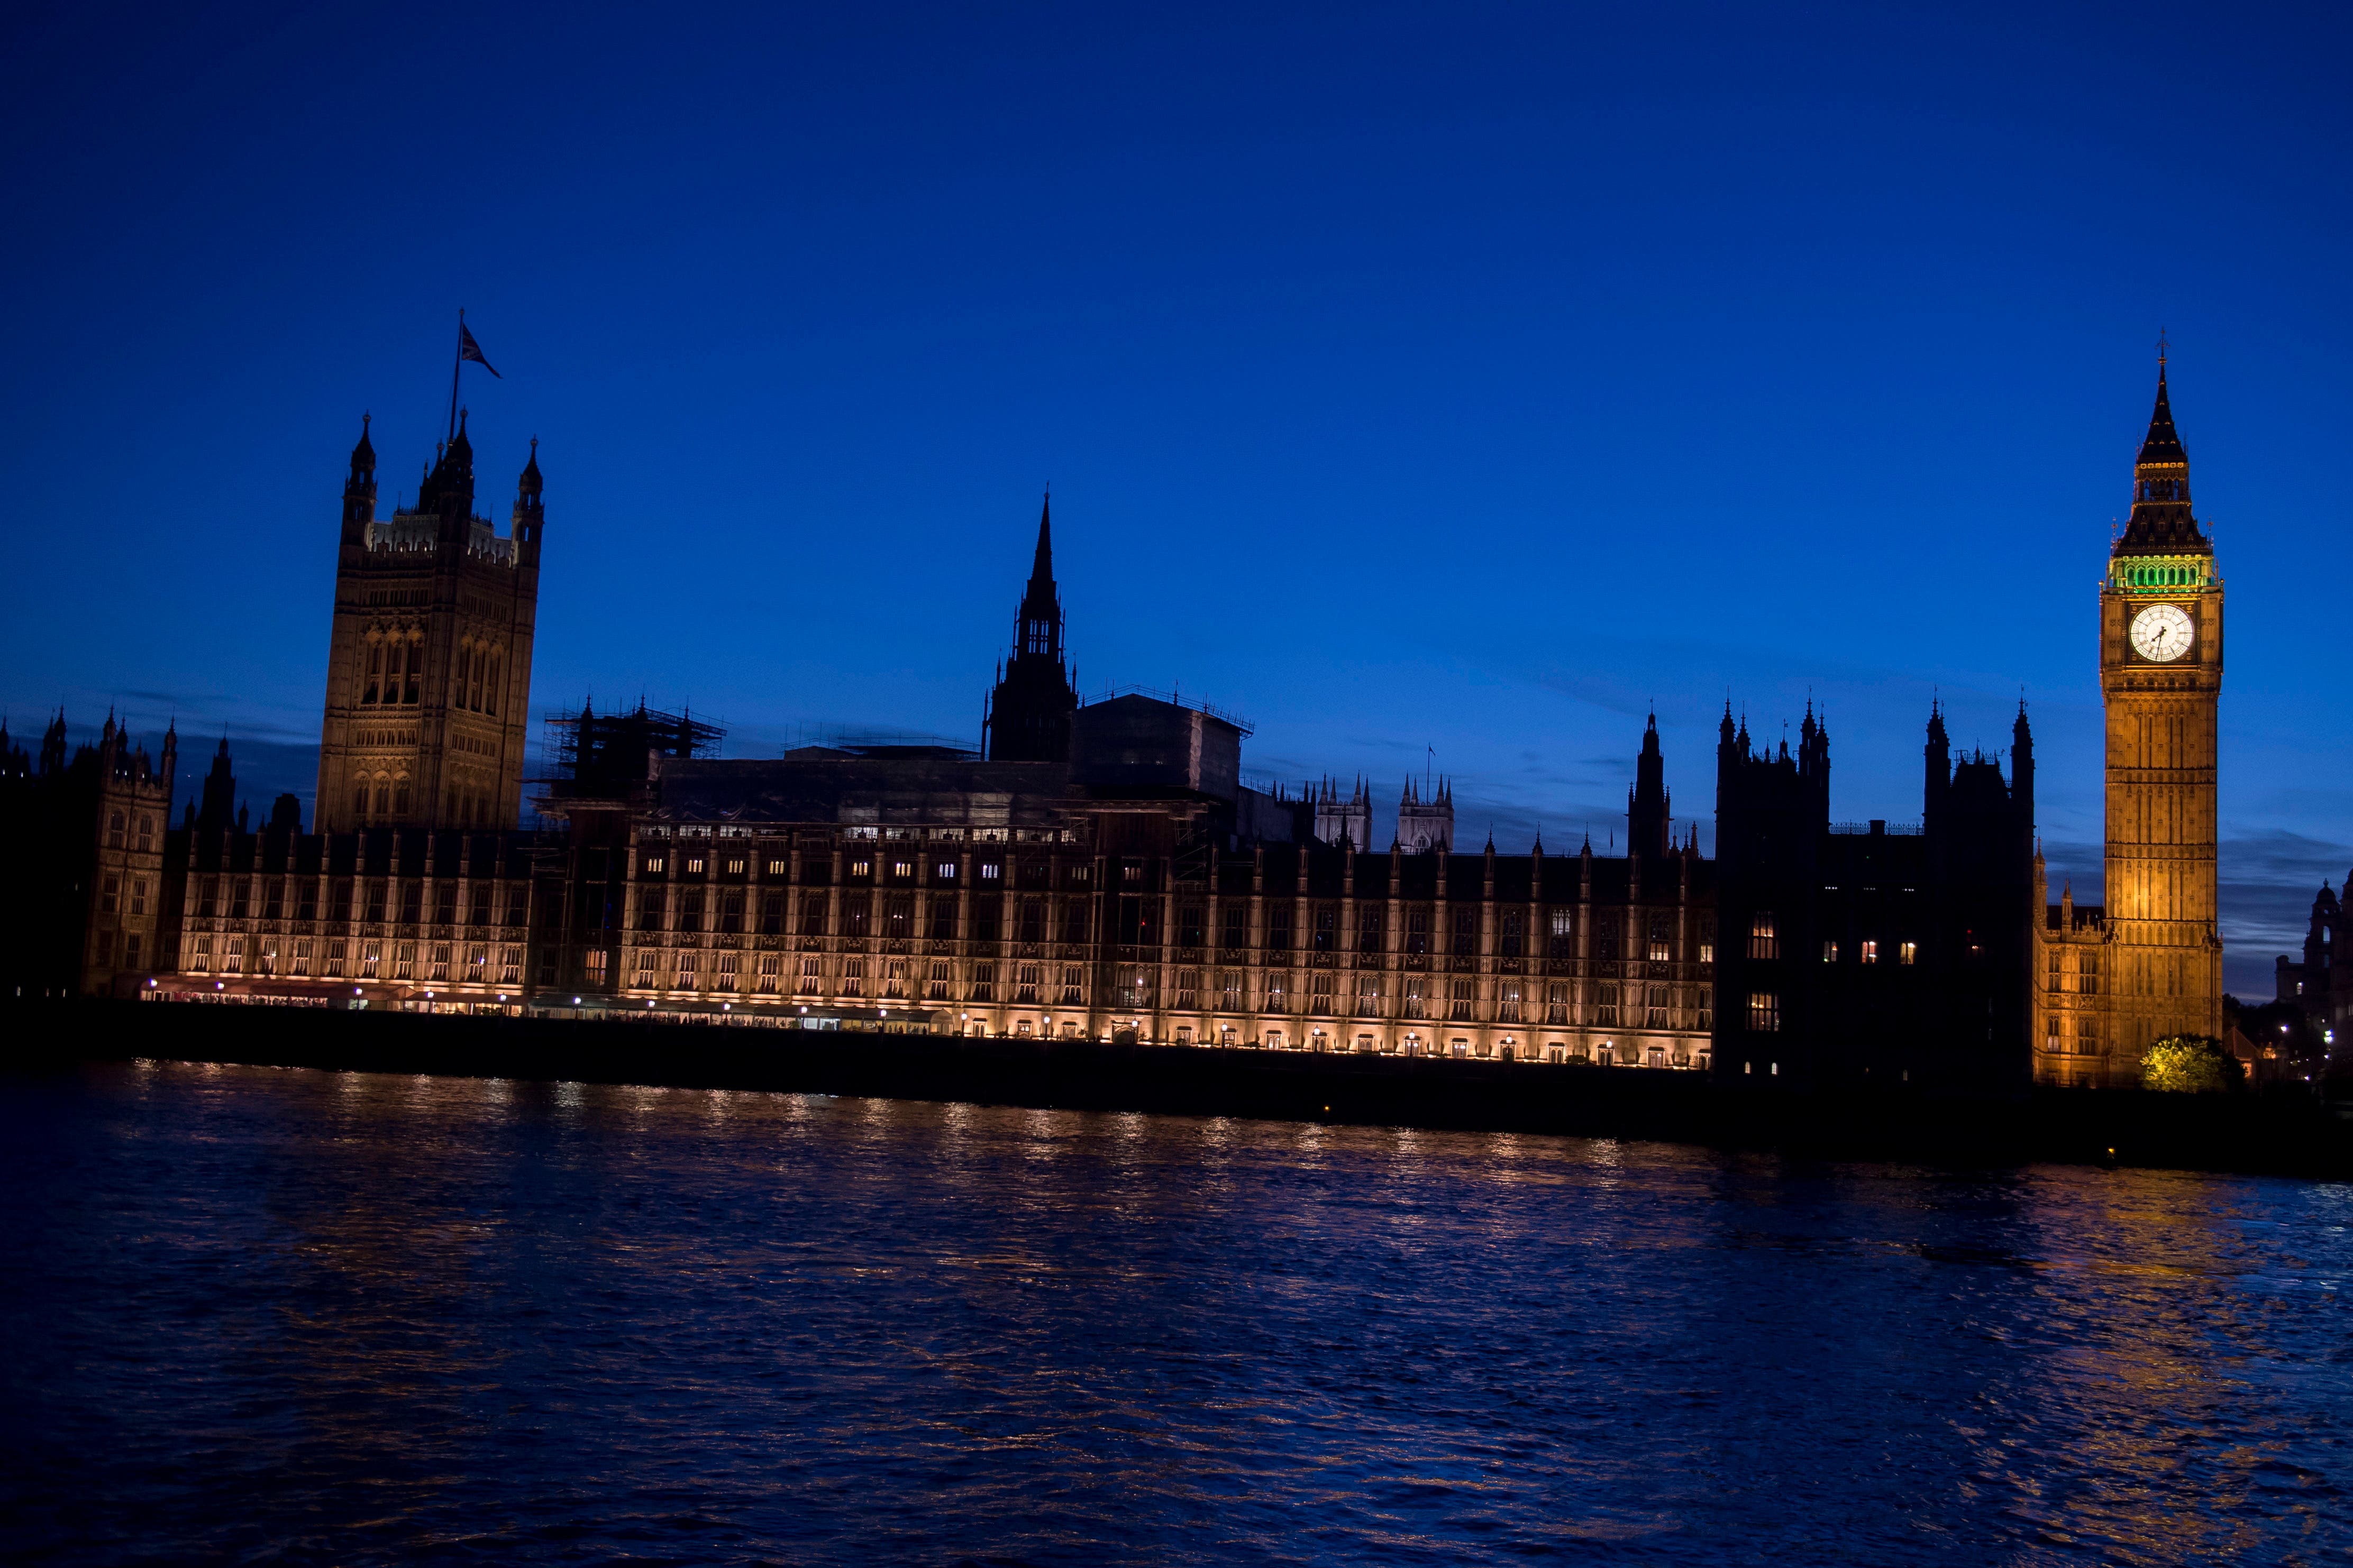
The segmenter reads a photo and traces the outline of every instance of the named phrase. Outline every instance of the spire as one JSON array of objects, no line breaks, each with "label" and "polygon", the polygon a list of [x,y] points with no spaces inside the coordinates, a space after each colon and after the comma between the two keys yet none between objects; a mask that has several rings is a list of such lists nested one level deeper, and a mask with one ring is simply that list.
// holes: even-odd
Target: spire
[{"label": "spire", "polygon": [[2188,461],[2186,451],[2179,437],[2170,408],[2164,353],[2160,350],[2159,375],[2150,423],[2136,464],[2137,468],[2158,466],[2179,466],[2186,468]]},{"label": "spire", "polygon": [[2171,554],[2211,554],[2211,543],[2191,514],[2189,462],[2171,412],[2164,349],[2160,342],[2159,374],[2150,423],[2135,463],[2133,505],[2127,526],[2114,546],[2113,553],[2119,555]]},{"label": "spire", "polygon": [[376,456],[370,438],[369,429],[373,416],[364,412],[362,434],[351,455],[351,468],[353,481],[372,483],[376,464]]},{"label": "spire", "polygon": [[1042,585],[1049,596],[1052,595],[1055,587],[1052,571],[1050,528],[1050,491],[1048,491],[1041,502],[1041,513],[1029,586],[1033,594]]},{"label": "spire", "polygon": [[529,458],[519,479],[519,494],[536,498],[543,492],[543,481],[536,458],[537,437],[531,437]]}]

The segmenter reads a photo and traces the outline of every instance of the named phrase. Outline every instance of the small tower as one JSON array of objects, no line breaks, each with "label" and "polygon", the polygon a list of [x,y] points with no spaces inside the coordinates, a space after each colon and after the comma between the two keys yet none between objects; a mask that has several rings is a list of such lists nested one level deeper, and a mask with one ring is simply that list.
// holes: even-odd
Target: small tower
[{"label": "small tower", "polygon": [[1361,853],[1369,850],[1371,806],[1368,784],[1360,776],[1356,780],[1350,795],[1340,796],[1335,780],[1326,777],[1318,784],[1315,794],[1314,836],[1317,841],[1336,846],[1345,843]]},{"label": "small tower", "polygon": [[1454,832],[1454,812],[1450,783],[1441,776],[1433,797],[1425,801],[1409,776],[1399,804],[1397,842],[1407,852],[1451,852]]},{"label": "small tower", "polygon": [[1032,572],[1017,612],[1015,647],[989,699],[985,721],[986,748],[988,760],[1063,762],[1069,759],[1071,721],[1079,700],[1063,658],[1063,622],[1051,561],[1050,496],[1041,510]]}]

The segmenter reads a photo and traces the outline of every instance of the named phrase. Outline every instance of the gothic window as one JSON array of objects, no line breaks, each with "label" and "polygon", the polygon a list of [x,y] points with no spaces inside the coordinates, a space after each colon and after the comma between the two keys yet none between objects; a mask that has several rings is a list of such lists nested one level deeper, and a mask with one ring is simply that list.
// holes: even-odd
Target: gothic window
[{"label": "gothic window", "polygon": [[353,816],[363,818],[367,815],[369,789],[367,783],[364,779],[354,785],[353,803]]},{"label": "gothic window", "polygon": [[647,931],[658,931],[662,929],[666,911],[666,888],[653,887],[641,890],[639,900],[639,929]]},{"label": "gothic window", "polygon": [[906,895],[892,895],[886,900],[885,913],[885,934],[890,940],[902,941],[911,936],[913,925],[912,899]]},{"label": "gothic window", "polygon": [[1822,963],[1834,963],[1838,961],[1839,944],[1835,940],[1825,940],[1822,945]]},{"label": "gothic window", "polygon": [[726,889],[722,890],[718,930],[723,934],[740,934],[743,929],[744,920],[744,892],[740,889]]},{"label": "gothic window", "polygon": [[100,909],[102,912],[114,912],[118,906],[120,881],[116,876],[109,875],[102,879]]},{"label": "gothic window", "polygon": [[1859,960],[1865,964],[1875,964],[1878,961],[1879,942],[1874,939],[1864,939],[1860,942]]},{"label": "gothic window", "polygon": [[421,914],[423,888],[420,881],[411,879],[402,886],[401,920],[403,924],[413,925],[421,923]]},{"label": "gothic window", "polygon": [[1565,984],[1549,984],[1546,992],[1546,1022],[1553,1024],[1565,1025],[1568,1023],[1568,986]]},{"label": "gothic window", "polygon": [[421,639],[409,641],[406,653],[406,669],[403,686],[403,701],[407,704],[415,704],[420,701],[424,662],[424,651]]},{"label": "gothic window", "polygon": [[1328,952],[1334,951],[1336,940],[1336,912],[1331,906],[1319,906],[1314,912],[1314,925],[1313,937],[1314,950],[1320,952]]},{"label": "gothic window", "polygon": [[677,930],[688,931],[698,931],[702,930],[704,911],[704,889],[698,888],[682,889]]},{"label": "gothic window", "polygon": [[496,716],[498,712],[498,697],[501,659],[496,653],[491,656],[489,674],[486,682],[483,710],[489,716]]},{"label": "gothic window", "polygon": [[1500,983],[1498,1022],[1517,1023],[1521,1021],[1521,1008],[1523,998],[1523,983],[1515,979],[1508,979]]},{"label": "gothic window", "polygon": [[1778,1032],[1778,994],[1769,992],[1750,992],[1747,998],[1747,1027],[1754,1032]]},{"label": "gothic window", "polygon": [[146,911],[147,881],[143,879],[133,879],[130,912],[134,915],[143,915]]},{"label": "gothic window", "polygon": [[393,794],[393,813],[399,816],[406,816],[409,810],[409,788],[406,779],[396,780]]},{"label": "gothic window", "polygon": [[1428,981],[1418,975],[1409,975],[1404,982],[1403,1016],[1409,1018],[1420,1018],[1427,1015],[1426,988]]},{"label": "gothic window", "polygon": [[1450,1017],[1456,1020],[1470,1020],[1472,1016],[1475,983],[1467,978],[1451,981],[1450,990]]},{"label": "gothic window", "polygon": [[366,704],[373,704],[378,701],[379,689],[381,685],[385,649],[382,641],[371,638],[366,647],[366,668],[361,701]]},{"label": "gothic window", "polygon": [[769,893],[765,896],[762,903],[761,930],[764,934],[776,935],[783,933],[785,900],[782,893]]},{"label": "gothic window", "polygon": [[1917,952],[1917,942],[1905,940],[1898,944],[1898,963],[1903,965],[1912,965],[1915,963]]},{"label": "gothic window", "polygon": [[845,899],[843,908],[845,936],[853,939],[863,939],[868,935],[871,911],[870,896],[859,894]]},{"label": "gothic window", "polygon": [[123,813],[116,812],[110,815],[108,847],[119,849],[125,847],[126,818]]},{"label": "gothic window", "polygon": [[957,909],[953,898],[935,896],[932,900],[930,908],[930,936],[933,941],[949,941],[954,939],[956,933]]},{"label": "gothic window", "polygon": [[1359,922],[1358,943],[1359,951],[1366,953],[1378,953],[1384,950],[1385,911],[1377,906],[1366,905],[1360,907],[1358,919]]},{"label": "gothic window", "polygon": [[1018,941],[1026,943],[1036,943],[1042,941],[1043,910],[1042,900],[1032,898],[1026,898],[1020,900],[1018,910]]},{"label": "gothic window", "polygon": [[1334,1009],[1335,976],[1330,971],[1319,971],[1313,975],[1311,985],[1311,1010],[1320,1016],[1330,1015]]},{"label": "gothic window", "polygon": [[991,962],[974,965],[970,1001],[980,1003],[992,1002],[996,981],[997,965]]},{"label": "gothic window", "polygon": [[153,828],[153,817],[142,814],[138,820],[138,847],[141,852],[149,852],[152,848]]},{"label": "gothic window", "polygon": [[1270,952],[1289,951],[1292,946],[1293,909],[1287,901],[1271,901],[1267,908],[1266,950]]},{"label": "gothic window", "polygon": [[1089,936],[1091,910],[1085,902],[1073,899],[1067,904],[1064,913],[1064,927],[1062,940],[1067,943],[1075,944],[1086,942]]},{"label": "gothic window", "polygon": [[804,893],[800,902],[800,917],[799,932],[804,936],[822,936],[826,934],[828,922],[827,896],[822,893]]},{"label": "gothic window", "polygon": [[1778,955],[1777,931],[1773,910],[1758,910],[1752,917],[1748,955],[1751,959],[1776,959]]},{"label": "gothic window", "polygon": [[1479,912],[1475,907],[1464,906],[1453,910],[1453,953],[1458,956],[1468,956],[1477,953]]},{"label": "gothic window", "polygon": [[1405,949],[1407,952],[1416,954],[1427,953],[1430,950],[1431,911],[1426,908],[1417,908],[1408,911],[1408,926]]},{"label": "gothic window", "polygon": [[1501,956],[1515,958],[1523,955],[1523,942],[1524,913],[1517,910],[1507,910],[1502,915]]},{"label": "gothic window", "polygon": [[1229,905],[1222,910],[1224,932],[1222,946],[1226,951],[1239,952],[1247,947],[1248,911],[1240,905]]}]

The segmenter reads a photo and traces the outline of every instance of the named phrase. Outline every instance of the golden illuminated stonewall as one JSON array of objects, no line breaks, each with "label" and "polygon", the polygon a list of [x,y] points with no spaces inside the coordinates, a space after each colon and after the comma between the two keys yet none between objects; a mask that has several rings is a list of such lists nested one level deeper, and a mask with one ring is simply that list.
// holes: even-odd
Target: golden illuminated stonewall
[{"label": "golden illuminated stonewall", "polygon": [[2051,905],[2037,942],[2043,1005],[2037,1076],[2046,1081],[2126,1086],[2139,1082],[2141,1058],[2151,1042],[2172,1034],[2221,1034],[2221,945],[2218,922],[2217,731],[2223,656],[2223,588],[2210,537],[2192,514],[2187,455],[2175,429],[2162,357],[2155,409],[2136,465],[2132,515],[2115,542],[2099,596],[2100,661],[2105,713],[2105,908]]}]

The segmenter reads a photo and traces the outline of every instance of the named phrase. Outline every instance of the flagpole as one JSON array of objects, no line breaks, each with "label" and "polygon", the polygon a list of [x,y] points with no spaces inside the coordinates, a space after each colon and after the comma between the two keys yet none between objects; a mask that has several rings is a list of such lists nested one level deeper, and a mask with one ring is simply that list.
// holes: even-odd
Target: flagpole
[{"label": "flagpole", "polygon": [[464,331],[463,308],[459,312],[460,331],[453,362],[453,379],[447,435],[444,446],[454,442],[460,372],[462,368]]}]

